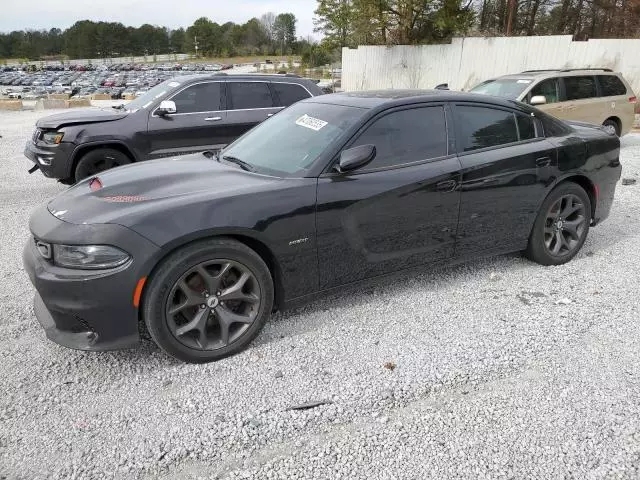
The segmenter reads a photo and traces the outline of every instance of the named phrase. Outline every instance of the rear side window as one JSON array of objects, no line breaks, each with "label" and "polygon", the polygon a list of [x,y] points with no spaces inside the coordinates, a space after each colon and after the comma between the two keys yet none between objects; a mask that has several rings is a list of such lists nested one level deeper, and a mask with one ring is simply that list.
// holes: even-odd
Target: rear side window
[{"label": "rear side window", "polygon": [[243,109],[270,108],[274,106],[271,94],[267,82],[230,82],[226,84],[229,91],[231,105],[230,109],[234,110]]},{"label": "rear side window", "polygon": [[207,82],[193,85],[183,90],[170,99],[176,104],[176,109],[178,114],[217,111],[221,109],[221,88],[219,82]]},{"label": "rear side window", "polygon": [[289,106],[296,102],[311,96],[308,91],[298,84],[278,83],[274,82],[271,85],[279,99],[281,106]]},{"label": "rear side window", "polygon": [[627,90],[623,82],[617,76],[611,75],[602,75],[597,77],[600,84],[602,96],[615,96],[626,95]]},{"label": "rear side window", "polygon": [[459,134],[457,136],[459,149],[465,152],[485,148],[498,146],[518,141],[518,133],[514,116],[511,112],[484,107],[457,105],[455,109],[455,116]]},{"label": "rear side window", "polygon": [[447,155],[447,135],[444,110],[442,106],[423,107],[397,111],[388,114],[376,120],[363,132],[352,146],[372,144],[376,146],[376,156],[365,170],[369,170],[399,165],[441,157]]},{"label": "rear side window", "polygon": [[536,134],[535,127],[534,118],[530,116],[520,115],[522,114],[516,114],[516,120],[518,128],[519,136],[520,140],[528,140],[536,138]]},{"label": "rear side window", "polygon": [[577,76],[573,77],[564,77],[564,81],[566,96],[567,100],[576,100],[597,97],[597,92],[595,78],[591,76]]},{"label": "rear side window", "polygon": [[551,79],[547,79],[542,81],[533,87],[530,93],[529,101],[533,96],[545,96],[547,104],[559,102],[559,97],[558,78],[553,78]]}]

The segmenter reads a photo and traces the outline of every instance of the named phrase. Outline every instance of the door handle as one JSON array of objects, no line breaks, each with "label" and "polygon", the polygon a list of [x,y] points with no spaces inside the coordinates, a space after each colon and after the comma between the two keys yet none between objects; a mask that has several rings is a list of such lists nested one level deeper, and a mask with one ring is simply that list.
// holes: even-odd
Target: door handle
[{"label": "door handle", "polygon": [[449,192],[455,190],[457,183],[455,180],[446,180],[440,182],[436,184],[436,190],[438,191],[445,192]]},{"label": "door handle", "polygon": [[549,157],[539,157],[541,158],[537,158],[535,162],[537,167],[544,167],[549,166],[551,162],[551,158]]},{"label": "door handle", "polygon": [[207,121],[218,121],[222,120],[222,117],[208,117],[203,120]]}]

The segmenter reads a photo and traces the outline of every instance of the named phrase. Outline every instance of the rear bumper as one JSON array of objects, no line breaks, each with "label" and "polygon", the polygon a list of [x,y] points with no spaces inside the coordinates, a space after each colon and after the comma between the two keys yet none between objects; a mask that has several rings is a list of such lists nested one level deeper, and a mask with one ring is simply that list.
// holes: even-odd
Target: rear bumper
[{"label": "rear bumper", "polygon": [[65,179],[70,176],[70,166],[69,164],[75,145],[71,143],[67,143],[63,142],[58,145],[52,146],[47,146],[37,145],[31,140],[27,140],[24,150],[24,155],[32,162],[38,165],[41,172],[48,178]]},{"label": "rear bumper", "polygon": [[33,214],[30,224],[33,235],[40,240],[52,243],[71,243],[70,238],[76,244],[102,243],[116,245],[131,254],[132,261],[115,269],[93,271],[61,268],[44,258],[37,249],[33,238],[28,239],[23,252],[23,264],[36,291],[34,303],[35,315],[49,339],[65,347],[82,350],[101,351],[132,347],[139,341],[138,326],[138,310],[133,304],[133,295],[138,280],[142,276],[143,264],[159,250],[154,244],[127,228],[117,225],[75,225],[64,222],[51,215],[46,208],[42,207]]}]

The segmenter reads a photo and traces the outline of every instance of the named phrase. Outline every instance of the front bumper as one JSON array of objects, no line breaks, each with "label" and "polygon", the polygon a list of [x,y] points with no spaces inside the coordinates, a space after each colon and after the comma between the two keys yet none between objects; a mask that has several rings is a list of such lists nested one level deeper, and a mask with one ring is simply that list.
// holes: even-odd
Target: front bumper
[{"label": "front bumper", "polygon": [[133,295],[137,282],[145,273],[158,249],[156,245],[129,229],[119,225],[79,225],[67,223],[53,216],[44,206],[33,213],[29,226],[35,238],[49,243],[100,244],[116,245],[130,253],[133,257],[130,262],[116,269],[88,271],[58,267],[42,256],[37,249],[33,237],[28,240],[23,252],[24,267],[36,289],[34,307],[36,316],[49,339],[65,347],[83,350],[101,351],[133,347],[139,341],[138,326],[138,310],[133,304]]},{"label": "front bumper", "polygon": [[75,145],[71,143],[63,142],[57,145],[46,145],[36,144],[30,139],[25,143],[24,155],[35,164],[36,164],[45,176],[49,178],[62,179],[69,178],[71,169],[70,164],[71,158]]}]

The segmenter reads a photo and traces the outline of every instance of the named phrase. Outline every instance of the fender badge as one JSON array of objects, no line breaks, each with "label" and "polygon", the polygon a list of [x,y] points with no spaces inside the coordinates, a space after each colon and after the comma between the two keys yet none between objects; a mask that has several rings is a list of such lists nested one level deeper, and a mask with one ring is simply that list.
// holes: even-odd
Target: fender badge
[{"label": "fender badge", "polygon": [[304,238],[297,239],[289,242],[289,244],[290,246],[304,243],[308,240],[308,237],[304,237]]}]

